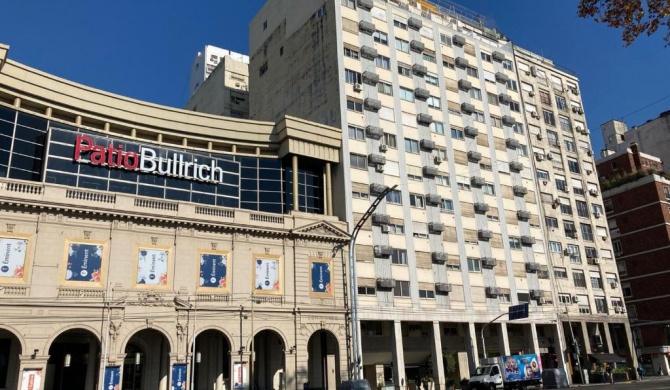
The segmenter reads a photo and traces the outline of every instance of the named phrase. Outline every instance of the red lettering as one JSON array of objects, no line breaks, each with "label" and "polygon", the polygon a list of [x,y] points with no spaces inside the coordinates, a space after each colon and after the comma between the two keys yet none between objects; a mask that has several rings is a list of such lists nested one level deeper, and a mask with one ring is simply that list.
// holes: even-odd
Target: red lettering
[{"label": "red lettering", "polygon": [[81,153],[81,152],[85,152],[91,150],[93,140],[91,138],[84,135],[78,135],[77,137],[75,149],[74,160],[78,161],[80,159]]},{"label": "red lettering", "polygon": [[[123,155],[123,163],[121,166],[129,170],[134,170],[138,168],[139,164],[139,159],[137,153],[130,151],[132,152],[128,152]],[[132,157],[132,164],[130,161]]]},{"label": "red lettering", "polygon": [[124,167],[123,159],[124,157],[123,148],[123,144],[119,144],[117,148],[116,165],[116,166],[120,167]]},{"label": "red lettering", "polygon": [[110,144],[108,148],[107,149],[107,164],[111,167],[115,167],[116,165],[114,162],[114,152],[116,151],[114,148],[113,142],[110,142]]},{"label": "red lettering", "polygon": [[96,165],[103,165],[105,162],[105,155],[106,151],[103,147],[98,145],[95,145],[91,148],[92,150],[90,157],[91,164]]}]

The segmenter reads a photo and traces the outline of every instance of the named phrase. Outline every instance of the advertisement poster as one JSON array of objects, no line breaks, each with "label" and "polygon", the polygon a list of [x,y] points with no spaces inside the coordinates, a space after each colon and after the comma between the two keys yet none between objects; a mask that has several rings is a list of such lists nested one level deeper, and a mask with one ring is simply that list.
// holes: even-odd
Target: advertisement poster
[{"label": "advertisement poster", "polygon": [[233,381],[233,389],[245,389],[248,387],[247,374],[247,362],[234,362],[233,371],[234,376]]},{"label": "advertisement poster", "polygon": [[67,247],[67,263],[65,281],[88,282],[94,282],[99,283],[101,278],[101,273],[103,258],[103,245],[99,244],[78,242],[68,242]]},{"label": "advertisement poster", "polygon": [[104,390],[120,390],[120,366],[109,366],[105,368],[104,381]]},{"label": "advertisement poster", "polygon": [[27,253],[28,239],[15,237],[0,237],[0,277],[9,278],[22,279],[24,276],[24,270]]},{"label": "advertisement poster", "polygon": [[187,390],[187,364],[174,364],[172,368],[172,390]]},{"label": "advertisement poster", "polygon": [[201,252],[200,255],[200,268],[199,287],[204,288],[208,288],[227,289],[227,277],[228,257],[228,253]]},{"label": "advertisement poster", "polygon": [[311,288],[310,293],[318,295],[324,294],[327,295],[332,295],[331,278],[331,262],[327,260],[317,259],[313,260],[310,260],[310,266]]},{"label": "advertisement poster", "polygon": [[532,379],[541,379],[541,371],[542,373],[541,361],[537,355],[512,355],[504,358],[504,374],[507,381],[514,381]]},{"label": "advertisement poster", "polygon": [[22,374],[21,390],[39,390],[41,387],[41,370],[37,369],[25,369]]},{"label": "advertisement poster", "polygon": [[163,286],[167,285],[169,261],[169,251],[165,249],[149,248],[139,248],[138,252],[137,283],[141,285],[150,285]]},{"label": "advertisement poster", "polygon": [[272,258],[264,257],[266,258],[256,257],[255,276],[255,291],[262,293],[279,293],[280,289],[280,277],[279,273],[280,267],[280,260],[277,258]]}]

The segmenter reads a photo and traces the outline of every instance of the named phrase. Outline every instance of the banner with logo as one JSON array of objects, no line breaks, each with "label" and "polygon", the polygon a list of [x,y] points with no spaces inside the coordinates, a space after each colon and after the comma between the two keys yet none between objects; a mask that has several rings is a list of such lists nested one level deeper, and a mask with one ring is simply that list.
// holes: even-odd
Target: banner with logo
[{"label": "banner with logo", "polygon": [[228,290],[228,281],[227,277],[228,261],[229,256],[228,252],[200,252],[200,265],[199,288],[211,288],[223,290]]},{"label": "banner with logo", "polygon": [[26,264],[27,255],[28,239],[20,237],[10,237],[0,236],[0,278],[24,279],[24,272]]},{"label": "banner with logo", "polygon": [[331,281],[332,260],[324,259],[310,259],[310,287],[311,285],[310,294],[313,295],[323,295],[332,296],[333,291]]},{"label": "banner with logo", "polygon": [[172,368],[172,383],[171,381],[172,390],[187,390],[187,364],[174,364]]},{"label": "banner with logo", "polygon": [[41,369],[24,369],[22,375],[21,390],[40,390],[41,386]]},{"label": "banner with logo", "polygon": [[119,366],[109,366],[105,367],[104,380],[104,387],[103,385],[104,390],[120,390],[121,370]]},{"label": "banner with logo", "polygon": [[234,362],[233,369],[233,376],[234,374],[233,383],[233,389],[244,389],[248,388],[247,374],[247,362]]},{"label": "banner with logo", "polygon": [[87,282],[100,283],[102,274],[104,246],[100,243],[82,242],[68,241],[67,246],[67,260],[65,274],[65,281],[72,282]]},{"label": "banner with logo", "polygon": [[265,256],[255,256],[255,269],[254,288],[255,292],[263,294],[280,294],[280,261],[279,257]]},{"label": "banner with logo", "polygon": [[157,286],[166,286],[168,282],[169,263],[170,253],[166,248],[146,247],[140,247],[137,254],[138,258],[136,279],[138,285]]}]

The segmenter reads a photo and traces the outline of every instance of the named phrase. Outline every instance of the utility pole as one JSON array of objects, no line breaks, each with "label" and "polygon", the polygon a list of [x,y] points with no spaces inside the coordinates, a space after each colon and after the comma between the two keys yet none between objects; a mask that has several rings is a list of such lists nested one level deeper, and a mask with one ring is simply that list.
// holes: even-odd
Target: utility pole
[{"label": "utility pole", "polygon": [[350,318],[352,331],[353,367],[353,379],[362,379],[360,367],[362,360],[361,351],[359,351],[360,343],[360,339],[357,312],[356,270],[355,263],[355,244],[358,233],[364,224],[388,193],[397,188],[397,184],[392,187],[386,187],[376,198],[365,213],[357,223],[352,232],[349,244],[350,287],[351,303],[351,314]]}]

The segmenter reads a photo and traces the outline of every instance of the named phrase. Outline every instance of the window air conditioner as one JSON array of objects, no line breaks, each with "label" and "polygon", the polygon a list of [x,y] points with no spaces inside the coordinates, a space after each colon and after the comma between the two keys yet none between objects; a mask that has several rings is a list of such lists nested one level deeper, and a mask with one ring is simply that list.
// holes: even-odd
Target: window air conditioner
[{"label": "window air conditioner", "polygon": [[353,86],[354,91],[359,92],[363,91],[362,90],[362,85],[359,83],[355,83]]},{"label": "window air conditioner", "polygon": [[380,152],[387,152],[388,150],[388,145],[384,144],[381,144],[379,147]]}]

